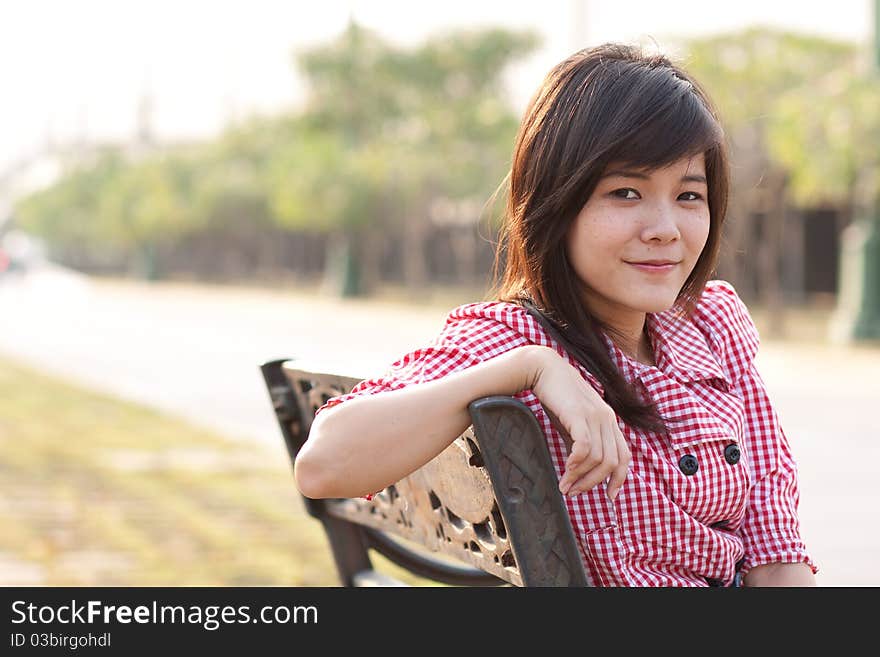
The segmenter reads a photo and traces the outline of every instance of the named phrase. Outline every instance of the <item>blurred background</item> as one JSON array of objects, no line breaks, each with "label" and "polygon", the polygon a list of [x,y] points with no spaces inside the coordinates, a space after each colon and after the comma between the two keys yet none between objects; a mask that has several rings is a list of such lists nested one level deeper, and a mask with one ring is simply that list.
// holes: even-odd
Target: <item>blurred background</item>
[{"label": "blurred background", "polygon": [[800,465],[802,531],[820,567],[820,585],[878,585],[876,508],[880,500],[880,423],[875,410],[880,399],[880,66],[878,0],[840,0],[833,4],[747,0],[710,8],[697,1],[549,0],[540,4],[449,0],[430,10],[403,2],[329,1],[316,4],[264,0],[182,3],[37,0],[3,7],[0,71],[5,91],[0,123],[0,585],[331,585],[337,582],[320,529],[303,511],[258,365],[281,356],[317,359],[367,377],[438,332],[448,309],[486,295],[504,190],[491,202],[507,171],[518,122],[532,93],[552,66],[579,48],[620,40],[665,52],[695,74],[716,101],[731,143],[734,187],[717,277],[732,282],[751,310],[763,337],[759,364]]}]

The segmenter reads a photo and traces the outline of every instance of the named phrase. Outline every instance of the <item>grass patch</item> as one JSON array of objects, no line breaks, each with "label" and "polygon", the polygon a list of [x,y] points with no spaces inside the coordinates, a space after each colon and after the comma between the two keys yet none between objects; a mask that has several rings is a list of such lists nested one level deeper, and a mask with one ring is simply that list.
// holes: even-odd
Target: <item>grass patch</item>
[{"label": "grass patch", "polygon": [[[278,463],[274,453],[257,445],[237,443],[140,406],[83,390],[34,372],[12,362],[0,359],[0,508],[0,585],[97,586],[335,586],[339,582],[321,526],[305,513],[287,462]],[[385,571],[415,584],[419,581],[392,568]]]}]

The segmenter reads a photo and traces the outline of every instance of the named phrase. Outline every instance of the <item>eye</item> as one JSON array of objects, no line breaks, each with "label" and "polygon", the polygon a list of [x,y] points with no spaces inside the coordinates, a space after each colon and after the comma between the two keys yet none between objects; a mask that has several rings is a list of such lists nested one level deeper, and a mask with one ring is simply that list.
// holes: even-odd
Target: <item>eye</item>
[{"label": "eye", "polygon": [[[689,201],[695,201],[700,200],[704,197],[698,193],[694,192],[685,192],[678,196],[680,200]],[[684,197],[688,197],[688,196],[692,198],[681,198]]]},{"label": "eye", "polygon": [[628,200],[634,200],[640,198],[640,197],[637,191],[631,188],[621,188],[611,192],[611,195],[617,198]]}]

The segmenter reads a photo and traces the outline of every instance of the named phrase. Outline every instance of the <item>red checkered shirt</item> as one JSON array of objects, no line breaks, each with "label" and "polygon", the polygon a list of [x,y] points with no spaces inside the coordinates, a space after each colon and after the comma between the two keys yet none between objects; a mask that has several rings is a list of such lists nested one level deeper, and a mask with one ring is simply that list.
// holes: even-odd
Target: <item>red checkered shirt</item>
[{"label": "red checkered shirt", "polygon": [[[753,361],[759,344],[758,331],[732,285],[723,281],[709,281],[692,318],[684,318],[676,309],[648,315],[646,322],[654,351],[655,367],[631,359],[604,335],[607,347],[623,376],[656,403],[671,432],[668,436],[633,428],[617,420],[633,456],[629,473],[615,501],[608,500],[604,483],[585,493],[565,499],[589,579],[597,586],[706,586],[710,580],[728,586],[733,580],[737,563],[743,575],[756,566],[769,563],[807,563],[814,573],[818,571],[800,536],[797,510],[799,497],[796,466],[785,435]],[[572,358],[523,307],[502,301],[466,304],[449,312],[444,329],[429,345],[402,356],[383,376],[358,383],[351,393],[329,399],[317,412],[357,396],[379,393],[434,380],[488,360],[517,347],[533,344],[552,347],[570,362],[602,396],[602,384]],[[567,454],[564,443],[533,391],[527,389],[515,395],[533,411],[545,434],[557,477],[562,475]],[[697,471],[686,475],[681,458],[688,455],[696,459]]]}]

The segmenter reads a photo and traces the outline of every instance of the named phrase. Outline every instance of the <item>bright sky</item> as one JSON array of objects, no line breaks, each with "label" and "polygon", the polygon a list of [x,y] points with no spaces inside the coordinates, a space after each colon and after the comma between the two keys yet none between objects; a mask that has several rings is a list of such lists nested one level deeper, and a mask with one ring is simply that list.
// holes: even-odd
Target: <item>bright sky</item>
[{"label": "bright sky", "polygon": [[549,67],[576,49],[604,41],[655,39],[662,49],[666,35],[721,32],[757,23],[863,42],[871,38],[871,0],[837,0],[833,3],[802,0],[740,0],[718,3],[701,0],[545,0],[538,2],[512,2],[508,0],[444,0],[438,4],[381,0],[325,0],[305,2],[286,0],[30,0],[5,3],[0,18],[0,73],[4,102],[0,112],[0,168],[45,143],[49,135],[58,141],[123,139],[134,133],[138,101],[147,93],[153,100],[153,126],[161,139],[209,137],[232,118],[257,113],[270,113],[294,104],[302,93],[292,65],[294,50],[331,38],[343,29],[349,15],[396,43],[412,45],[437,30],[494,25],[535,29],[545,37],[545,48],[510,74],[511,97],[520,110]]}]

